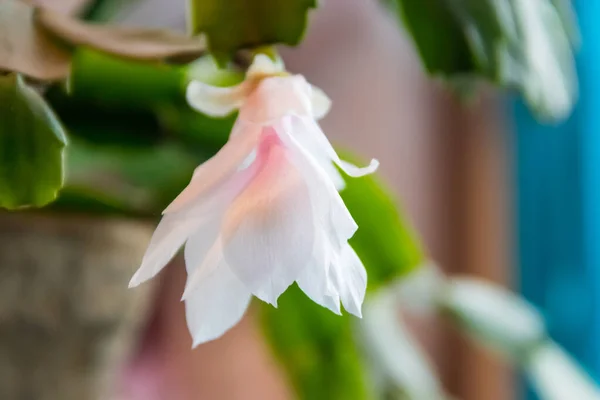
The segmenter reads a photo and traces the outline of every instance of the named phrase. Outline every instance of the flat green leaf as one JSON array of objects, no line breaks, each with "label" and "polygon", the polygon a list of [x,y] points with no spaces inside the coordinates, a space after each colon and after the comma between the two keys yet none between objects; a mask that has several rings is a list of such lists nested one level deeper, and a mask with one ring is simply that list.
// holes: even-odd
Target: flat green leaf
[{"label": "flat green leaf", "polygon": [[428,72],[453,80],[464,81],[465,76],[481,77],[503,87],[519,90],[540,119],[553,121],[567,118],[577,97],[577,83],[573,52],[578,37],[571,4],[565,0],[427,0],[427,6],[413,0],[392,0],[411,34]]},{"label": "flat green leaf", "polygon": [[[210,56],[203,56],[184,67],[161,64],[150,64],[135,60],[117,57],[89,49],[81,48],[75,52],[71,77],[69,81],[69,96],[56,96],[61,103],[61,111],[66,107],[64,120],[69,123],[74,119],[91,126],[75,130],[74,134],[100,133],[94,138],[115,138],[121,141],[118,126],[131,126],[131,122],[139,118],[140,113],[150,114],[140,128],[148,130],[147,125],[154,120],[162,129],[161,133],[176,136],[186,143],[206,151],[217,151],[226,142],[236,116],[232,115],[224,118],[211,118],[192,109],[187,103],[185,96],[187,84],[192,80],[198,80],[216,86],[231,86],[242,81],[245,75],[234,64],[220,70]],[[97,122],[99,114],[110,114],[102,111],[112,111],[112,118],[100,116],[104,121]],[[140,131],[135,132],[138,138],[153,136],[148,132]]]},{"label": "flat green leaf", "polygon": [[438,299],[441,309],[445,312],[469,335],[484,345],[501,353],[518,362],[524,360],[547,338],[542,317],[534,307],[518,296],[505,289],[493,284],[473,278],[454,278],[448,282],[445,289],[439,293]]},{"label": "flat green leaf", "polygon": [[0,78],[0,207],[11,209],[29,206],[40,207],[54,200],[63,183],[63,151],[66,144],[65,132],[52,110],[35,90],[28,86],[19,76],[11,75]]},{"label": "flat green leaf", "polygon": [[158,145],[139,147],[126,147],[112,144],[100,145],[81,140],[72,140],[67,153],[68,172],[65,187],[56,204],[57,208],[91,212],[111,212],[128,213],[132,215],[158,215],[188,183],[194,168],[207,157],[188,152],[185,148],[174,143],[165,143]]},{"label": "flat green leaf", "polygon": [[390,5],[398,15],[414,39],[416,46],[425,67],[429,73],[444,76],[470,73],[475,67],[471,58],[469,47],[462,29],[447,5],[443,0],[424,0],[420,1],[408,0],[389,0]]},{"label": "flat green leaf", "polygon": [[363,319],[359,325],[364,344],[374,365],[372,369],[381,371],[378,388],[379,398],[389,398],[383,395],[392,391],[401,393],[400,397],[390,397],[411,400],[449,400],[440,382],[430,361],[401,319],[399,312],[405,304],[398,300],[396,285],[391,285],[370,296],[363,307]]},{"label": "flat green leaf", "polygon": [[350,243],[366,267],[368,274],[368,290],[372,291],[387,283],[412,271],[421,265],[425,259],[423,251],[412,228],[399,210],[399,204],[376,176],[372,175],[356,179],[346,178],[346,188],[340,192],[344,201],[358,225],[359,229],[351,239]]},{"label": "flat green leaf", "polygon": [[23,1],[13,0],[1,0],[0,5],[0,70],[13,71],[21,73],[34,78],[45,80],[64,78],[68,73],[70,62],[69,52],[62,48],[50,38],[34,23],[34,9]]},{"label": "flat green leaf", "polygon": [[525,366],[527,374],[532,384],[542,400],[564,400],[568,399],[587,400],[600,400],[600,388],[596,385],[591,377],[578,365],[576,361],[554,342],[548,341],[538,348]]},{"label": "flat green leaf", "polygon": [[275,44],[297,45],[301,39],[307,23],[307,14],[310,8],[316,7],[317,0],[257,0],[253,1],[241,0],[190,0],[189,18],[191,33],[196,34],[203,33],[207,35],[209,48],[219,59],[223,59],[239,49]]},{"label": "flat green leaf", "polygon": [[168,104],[185,100],[185,74],[182,68],[164,64],[145,63],[141,61],[123,58],[86,48],[79,48],[74,53],[72,70],[68,86],[70,94],[80,100],[94,102],[100,105],[128,110],[135,109],[151,109],[162,103]]},{"label": "flat green leaf", "polygon": [[551,0],[507,0],[499,1],[485,0],[446,0],[453,4],[452,10],[465,28],[472,52],[481,71],[495,82],[507,87],[517,88],[540,118],[553,120],[566,118],[570,113],[577,95],[576,73],[571,45],[570,26],[565,26],[565,18],[559,12],[566,12],[566,2],[561,9],[557,9]]},{"label": "flat green leaf", "polygon": [[261,302],[260,307],[262,325],[268,341],[276,357],[280,362],[294,388],[297,398],[301,400],[325,400],[338,399],[371,400],[366,384],[366,372],[363,368],[359,350],[354,336],[353,323],[356,318],[349,315],[339,316],[313,302],[294,284],[278,299],[278,309]]}]

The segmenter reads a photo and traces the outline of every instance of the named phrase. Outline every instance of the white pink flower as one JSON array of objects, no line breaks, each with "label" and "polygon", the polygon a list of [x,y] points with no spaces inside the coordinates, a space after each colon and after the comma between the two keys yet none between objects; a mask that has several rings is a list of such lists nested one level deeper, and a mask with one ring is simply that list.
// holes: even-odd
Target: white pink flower
[{"label": "white pink flower", "polygon": [[255,59],[244,82],[235,87],[220,88],[193,81],[188,88],[188,100],[191,106],[210,116],[224,116],[239,108],[239,114],[228,141],[218,153],[196,169],[189,185],[165,210],[140,267],[130,282],[130,286],[136,286],[156,275],[185,243],[185,260],[188,278],[184,294],[187,320],[195,345],[219,337],[241,319],[253,295],[276,306],[278,298],[294,281],[313,301],[340,314],[340,300],[348,312],[360,316],[366,288],[366,270],[348,242],[358,228],[338,193],[344,182],[334,165],[352,177],[373,173],[379,164],[374,159],[367,168],[359,168],[340,159],[316,122],[328,112],[330,102],[320,90],[308,84],[302,75],[288,75],[281,65],[260,54]]}]

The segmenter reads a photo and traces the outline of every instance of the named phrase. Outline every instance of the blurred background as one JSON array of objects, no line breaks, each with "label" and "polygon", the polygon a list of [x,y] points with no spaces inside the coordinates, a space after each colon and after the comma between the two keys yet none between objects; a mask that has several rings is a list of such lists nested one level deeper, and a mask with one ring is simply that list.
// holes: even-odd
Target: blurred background
[{"label": "blurred background", "polygon": [[[598,82],[593,39],[585,17],[593,14],[590,3],[579,2],[584,45],[579,56],[581,87],[580,102],[572,118],[563,124],[540,126],[518,100],[502,97],[494,89],[482,86],[481,95],[466,104],[453,95],[443,83],[427,77],[408,35],[376,0],[326,0],[311,16],[306,38],[298,48],[282,48],[281,53],[289,70],[300,73],[333,98],[333,108],[321,124],[330,139],[366,157],[375,157],[381,161],[380,175],[388,182],[423,241],[430,257],[447,273],[477,275],[519,291],[542,309],[552,336],[576,357],[593,376],[600,378],[600,247],[595,242],[600,236],[600,143],[593,135],[597,123],[593,110]],[[222,338],[190,351],[191,343],[179,300],[186,275],[180,259],[167,269],[153,292],[148,321],[144,323],[143,340],[121,382],[121,400],[262,399],[283,400],[293,398],[288,380],[268,350],[253,312]],[[505,361],[484,351],[463,338],[451,325],[435,318],[408,322],[425,348],[448,391],[462,400],[507,400],[524,398],[524,386]],[[164,0],[109,0],[99,14],[121,25],[162,27],[185,31],[185,1]],[[85,0],[36,0],[42,5],[71,13],[86,7]],[[142,249],[148,240],[142,235],[138,241]]]}]

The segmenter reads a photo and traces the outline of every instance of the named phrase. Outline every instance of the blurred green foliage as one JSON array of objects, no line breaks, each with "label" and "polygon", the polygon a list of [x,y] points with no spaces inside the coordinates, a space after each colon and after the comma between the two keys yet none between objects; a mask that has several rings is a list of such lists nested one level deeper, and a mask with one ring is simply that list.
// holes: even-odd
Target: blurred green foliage
[{"label": "blurred green foliage", "polygon": [[371,175],[357,179],[346,179],[346,187],[341,193],[342,198],[360,228],[349,241],[356,252],[367,268],[369,278],[368,291],[374,291],[383,285],[399,277],[409,273],[422,264],[425,260],[425,255],[416,234],[402,212],[397,201],[377,176]]},{"label": "blurred green foliage", "polygon": [[423,0],[419,1],[407,0],[386,0],[388,6],[393,7],[414,39],[417,50],[425,67],[429,73],[450,76],[471,73],[476,67],[472,59],[467,41],[461,25],[455,18],[446,2],[442,0]]},{"label": "blurred green foliage", "polygon": [[208,157],[198,152],[192,152],[177,143],[167,142],[157,145],[138,147],[103,145],[78,139],[72,141],[67,153],[67,182],[59,198],[52,206],[56,210],[75,212],[115,213],[133,216],[157,216],[188,183],[194,168]]},{"label": "blurred green foliage", "polygon": [[[220,119],[210,118],[190,108],[185,99],[185,91],[189,80],[194,79],[217,86],[230,86],[243,80],[244,73],[234,68],[225,70],[219,69],[210,56],[206,56],[184,67],[158,63],[146,63],[112,56],[89,49],[82,48],[76,51],[73,62],[73,72],[68,84],[68,93],[58,93],[52,98],[53,104],[63,112],[83,122],[94,121],[79,131],[84,135],[97,125],[94,116],[104,112],[102,120],[113,119],[113,126],[130,126],[135,131],[130,120],[132,116],[142,128],[152,123],[162,136],[172,137],[205,152],[216,151],[225,143],[237,115]],[[143,141],[152,136],[150,132],[138,132],[137,139]],[[126,134],[124,138],[114,137],[118,141],[128,141]]]},{"label": "blurred green foliage", "polygon": [[30,206],[41,207],[55,199],[63,181],[63,152],[67,142],[63,127],[52,110],[38,93],[26,84],[22,77],[13,74],[0,77],[0,207],[13,209]]},{"label": "blurred green foliage", "polygon": [[79,100],[101,103],[105,106],[124,110],[151,109],[162,103],[181,102],[182,96],[185,92],[186,81],[185,70],[181,67],[168,65],[163,63],[150,63],[120,58],[86,48],[80,48],[75,53],[73,60],[72,72],[67,83],[70,94]]},{"label": "blurred green foliage", "polygon": [[191,78],[217,85],[235,84],[244,78],[239,70],[219,70],[210,57],[204,57],[186,68],[160,63],[147,63],[121,58],[80,47],[73,58],[73,72],[66,87],[55,85],[46,96],[64,121],[74,139],[67,151],[68,171],[66,185],[57,202],[52,205],[54,209],[62,210],[117,213],[133,215],[158,215],[188,182],[195,167],[220,149],[226,141],[236,116],[213,120],[191,109],[185,101],[185,87]]},{"label": "blurred green foliage", "polygon": [[317,6],[317,0],[256,0],[250,2],[246,0],[190,0],[189,17],[190,31],[194,34],[204,33],[207,37],[209,49],[220,61],[225,60],[237,50],[275,44],[297,45],[300,41],[306,28],[308,10]]},{"label": "blurred green foliage", "polygon": [[393,9],[412,36],[417,49],[428,72],[451,81],[455,88],[470,90],[470,82],[482,78],[502,87],[518,90],[526,99],[539,118],[553,121],[567,118],[577,97],[577,87],[573,51],[579,42],[571,3],[566,0],[533,0],[525,2],[514,0],[383,0]]},{"label": "blurred green foliage", "polygon": [[529,303],[524,299],[504,288],[477,278],[464,277],[449,279],[443,289],[436,293],[438,310],[448,317],[453,323],[479,342],[519,363],[527,362],[532,352],[536,350],[538,346],[548,339],[542,315]]},{"label": "blurred green foliage", "polygon": [[278,309],[264,303],[260,303],[262,324],[270,345],[292,383],[299,399],[314,400],[340,400],[344,399],[361,400],[370,398],[367,384],[365,371],[362,366],[361,357],[354,335],[352,316],[347,315],[339,316],[313,302],[294,284],[278,299]]}]

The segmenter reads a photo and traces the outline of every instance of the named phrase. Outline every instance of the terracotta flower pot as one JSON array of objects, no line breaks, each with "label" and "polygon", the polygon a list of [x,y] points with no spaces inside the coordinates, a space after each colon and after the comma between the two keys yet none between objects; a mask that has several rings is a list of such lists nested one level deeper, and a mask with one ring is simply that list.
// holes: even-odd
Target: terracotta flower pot
[{"label": "terracotta flower pot", "polygon": [[0,215],[0,400],[102,400],[110,398],[117,377],[129,352],[135,344],[136,335],[144,321],[152,288],[147,284],[133,290],[127,290],[128,281],[139,264],[153,230],[152,225],[128,220],[45,216],[16,213]]}]

